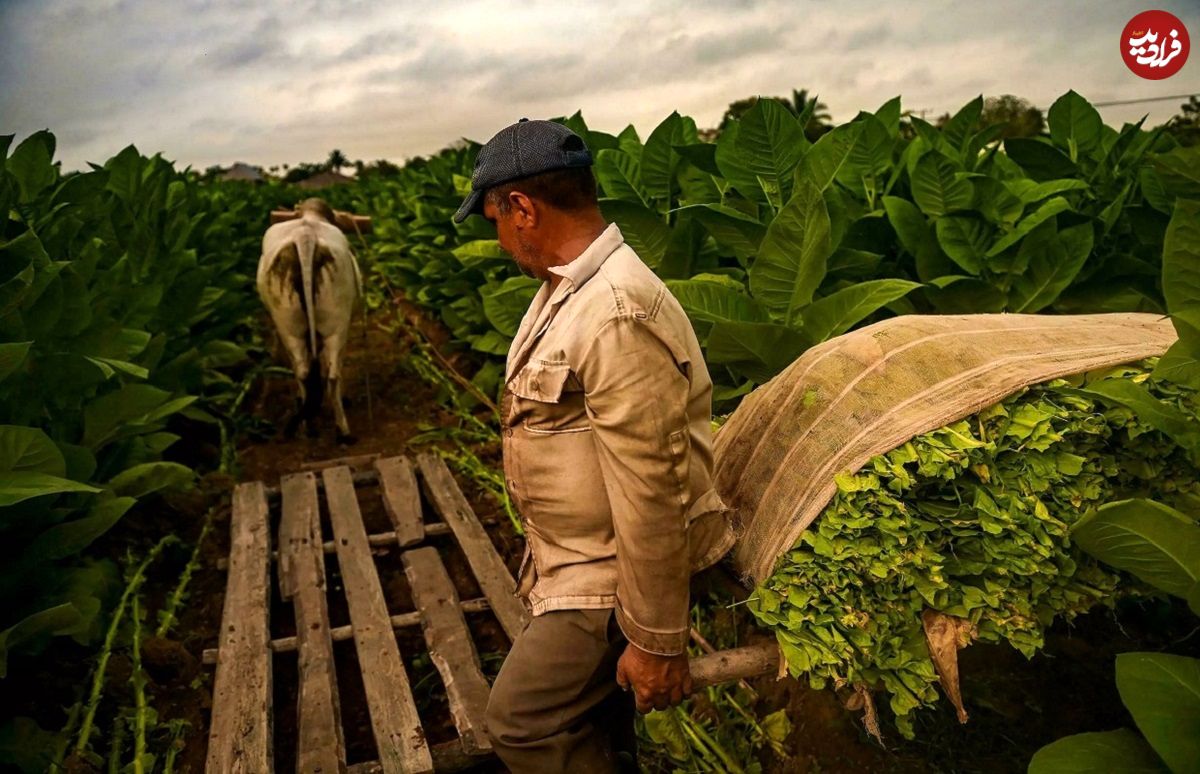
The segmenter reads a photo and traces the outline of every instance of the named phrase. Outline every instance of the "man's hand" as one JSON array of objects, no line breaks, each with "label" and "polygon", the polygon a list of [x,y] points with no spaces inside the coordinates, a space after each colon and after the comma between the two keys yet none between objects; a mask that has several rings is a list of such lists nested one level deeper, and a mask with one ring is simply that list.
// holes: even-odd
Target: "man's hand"
[{"label": "man's hand", "polygon": [[643,714],[655,709],[664,710],[679,703],[692,693],[692,684],[686,652],[675,656],[665,656],[649,653],[629,643],[618,662],[616,680],[623,690],[633,689],[637,710]]}]

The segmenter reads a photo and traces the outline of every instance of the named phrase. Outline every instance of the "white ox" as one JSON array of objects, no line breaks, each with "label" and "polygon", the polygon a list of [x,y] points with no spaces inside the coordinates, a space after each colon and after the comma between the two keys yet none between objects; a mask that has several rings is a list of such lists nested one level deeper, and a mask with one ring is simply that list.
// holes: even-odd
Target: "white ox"
[{"label": "white ox", "polygon": [[324,392],[331,396],[340,442],[352,442],[341,398],[341,362],[355,306],[361,294],[361,274],[355,257],[345,236],[336,225],[334,212],[322,199],[308,199],[297,206],[298,218],[273,225],[266,231],[257,276],[258,293],[269,311],[292,366],[299,388],[298,410],[285,431],[291,435],[301,418],[305,420],[309,435],[315,435],[314,420],[320,410]]}]

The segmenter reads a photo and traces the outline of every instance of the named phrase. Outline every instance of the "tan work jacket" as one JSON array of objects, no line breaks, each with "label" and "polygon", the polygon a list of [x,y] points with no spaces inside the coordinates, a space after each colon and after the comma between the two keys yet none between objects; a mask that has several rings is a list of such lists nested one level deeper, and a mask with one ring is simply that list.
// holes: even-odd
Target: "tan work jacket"
[{"label": "tan work jacket", "polygon": [[509,352],[502,410],[504,461],[508,490],[525,524],[527,547],[517,585],[535,616],[557,609],[615,608],[619,625],[630,642],[647,651],[671,656],[684,651],[688,637],[689,577],[720,559],[734,544],[728,510],[712,486],[711,382],[694,330],[677,300],[625,242],[613,223],[573,262],[550,270],[563,278],[555,289],[545,282],[528,309]]}]

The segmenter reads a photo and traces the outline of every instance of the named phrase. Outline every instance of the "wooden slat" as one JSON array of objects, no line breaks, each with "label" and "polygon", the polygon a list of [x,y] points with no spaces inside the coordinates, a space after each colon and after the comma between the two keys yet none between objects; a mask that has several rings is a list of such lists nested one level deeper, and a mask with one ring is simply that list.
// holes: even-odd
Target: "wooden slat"
[{"label": "wooden slat", "polygon": [[432,759],[418,715],[409,682],[391,626],[382,589],[374,564],[349,470],[344,466],[323,471],[328,508],[334,531],[340,569],[347,601],[377,749],[384,772],[432,772]]},{"label": "wooden slat", "polygon": [[[436,771],[440,774],[448,774],[464,771],[479,766],[487,757],[468,755],[458,740],[436,744],[432,748],[432,756]],[[377,760],[363,763],[354,764],[348,767],[348,774],[380,774],[383,769]]]},{"label": "wooden slat", "polygon": [[367,454],[357,455],[300,463],[300,471],[314,472],[333,467],[344,466],[354,467],[365,466],[374,462],[380,457],[380,453],[371,453]]},{"label": "wooden slat", "polygon": [[481,670],[479,659],[459,603],[458,594],[435,549],[430,546],[406,552],[402,558],[415,603],[423,619],[423,631],[430,655],[443,680],[452,717],[467,752],[472,754],[492,750],[486,732],[485,715],[490,688]]},{"label": "wooden slat", "polygon": [[510,639],[514,640],[523,629],[528,619],[528,615],[523,605],[515,595],[515,582],[443,460],[435,455],[424,453],[419,456],[418,462],[430,501],[454,533],[469,563],[481,589],[491,604],[499,622]]},{"label": "wooden slat", "polygon": [[290,568],[298,646],[297,745],[297,771],[306,774],[334,774],[346,768],[345,746],[341,722],[338,690],[326,596],[326,585],[315,475],[310,472],[286,476],[281,479],[282,498],[281,537],[287,535],[288,543],[280,543],[280,568]]},{"label": "wooden slat", "polygon": [[[370,534],[367,541],[372,548],[389,548],[395,546],[397,539],[395,531]],[[452,534],[449,526],[441,522],[435,522],[424,525],[426,537]],[[323,544],[323,551],[327,554],[332,554],[336,552],[336,547],[334,541],[328,541]],[[225,571],[228,567],[228,561],[224,558],[219,558],[216,563],[217,569]],[[271,561],[277,560],[278,556],[276,551],[271,551]]]},{"label": "wooden slat", "polygon": [[377,459],[374,466],[378,473],[381,492],[386,512],[394,527],[397,542],[402,548],[422,542],[425,536],[425,525],[423,520],[419,490],[412,464],[408,459],[399,457]]},{"label": "wooden slat", "polygon": [[[391,626],[395,629],[422,625],[420,612],[409,612],[390,616]],[[276,653],[297,651],[297,638],[292,635],[271,640],[269,644],[272,651]],[[463,613],[475,613],[491,611],[491,606],[485,598],[463,600],[460,607]],[[353,628],[350,624],[330,629],[331,638],[335,642],[353,639]],[[218,662],[219,650],[214,648],[202,651],[202,662],[206,665],[214,665]]]},{"label": "wooden slat", "polygon": [[262,482],[238,484],[233,498],[230,559],[220,636],[220,657],[215,676],[206,771],[216,774],[257,774],[273,771],[271,656],[269,648],[269,532],[267,502]]}]

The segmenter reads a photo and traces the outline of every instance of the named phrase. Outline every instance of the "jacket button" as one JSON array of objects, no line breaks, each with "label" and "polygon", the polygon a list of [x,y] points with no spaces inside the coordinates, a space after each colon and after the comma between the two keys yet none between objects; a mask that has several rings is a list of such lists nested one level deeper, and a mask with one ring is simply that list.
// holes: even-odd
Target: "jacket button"
[{"label": "jacket button", "polygon": [[535,391],[539,391],[540,387],[539,380],[535,379],[531,381],[531,388]]},{"label": "jacket button", "polygon": [[513,434],[513,432],[512,428],[506,428],[504,432],[506,436],[511,438]]}]

